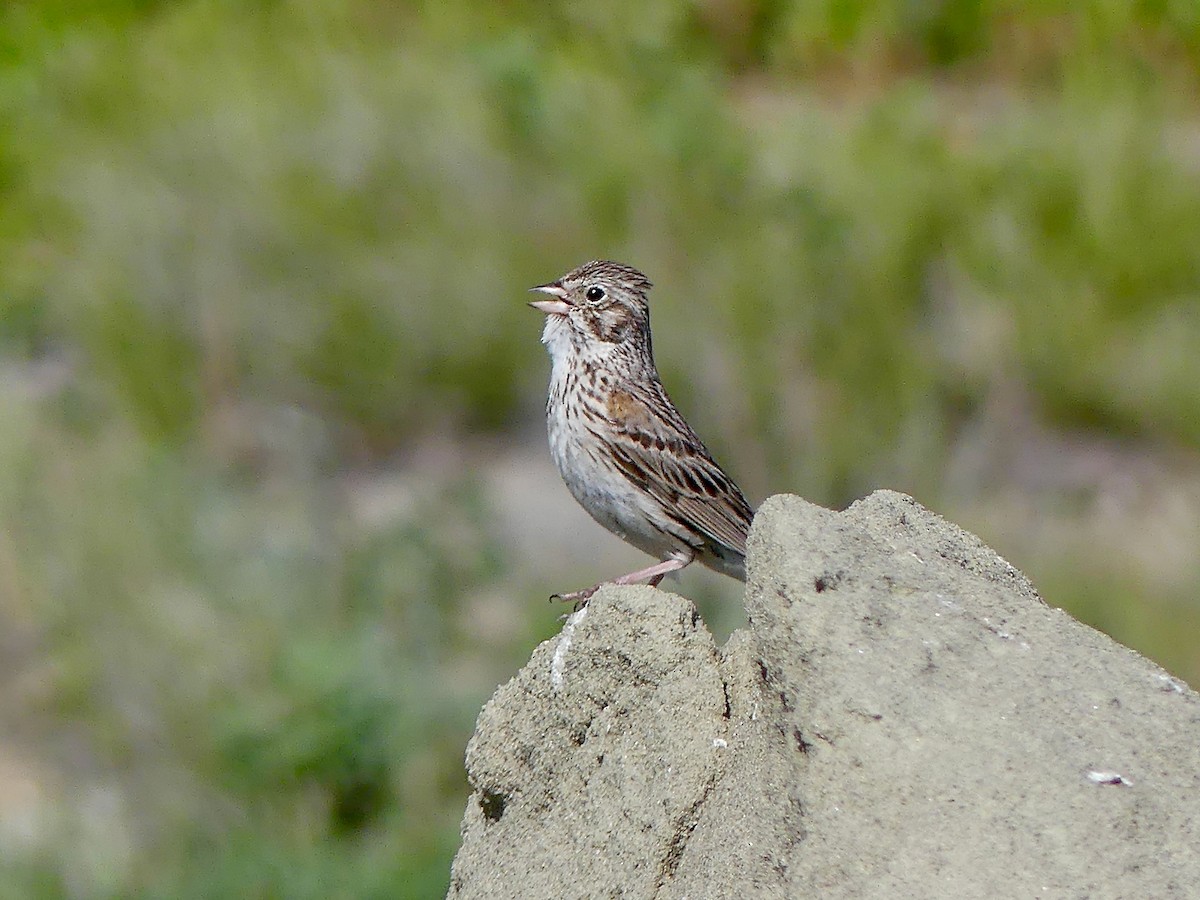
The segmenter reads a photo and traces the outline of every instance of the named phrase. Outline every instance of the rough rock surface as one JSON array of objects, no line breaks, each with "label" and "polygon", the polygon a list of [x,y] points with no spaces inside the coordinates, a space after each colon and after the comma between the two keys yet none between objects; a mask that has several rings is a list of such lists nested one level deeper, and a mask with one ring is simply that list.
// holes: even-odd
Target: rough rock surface
[{"label": "rough rock surface", "polygon": [[485,705],[466,755],[471,788],[449,892],[453,898],[994,897],[1200,897],[1200,697],[1144,658],[1043,603],[1027,579],[974,538],[900,494],[880,491],[839,514],[788,496],[773,497],[760,509],[751,538],[746,602],[750,622],[719,651],[686,599],[647,587],[604,588]]}]

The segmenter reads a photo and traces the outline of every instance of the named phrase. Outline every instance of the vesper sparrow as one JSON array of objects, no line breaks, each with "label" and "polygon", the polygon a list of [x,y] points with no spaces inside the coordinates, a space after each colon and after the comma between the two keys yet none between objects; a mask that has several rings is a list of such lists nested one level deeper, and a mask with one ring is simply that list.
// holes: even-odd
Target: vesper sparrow
[{"label": "vesper sparrow", "polygon": [[[647,293],[652,283],[638,270],[612,261],[591,261],[550,283],[530,289],[551,296],[529,304],[547,315],[542,340],[553,359],[547,406],[549,443],[557,468],[573,496],[598,523],[661,562],[613,579],[616,584],[646,582],[656,586],[666,574],[697,561],[744,582],[746,539],[754,512],[742,493],[713,459],[706,447],[672,404],[662,384],[653,359]],[[584,603],[600,585],[557,597]]]}]

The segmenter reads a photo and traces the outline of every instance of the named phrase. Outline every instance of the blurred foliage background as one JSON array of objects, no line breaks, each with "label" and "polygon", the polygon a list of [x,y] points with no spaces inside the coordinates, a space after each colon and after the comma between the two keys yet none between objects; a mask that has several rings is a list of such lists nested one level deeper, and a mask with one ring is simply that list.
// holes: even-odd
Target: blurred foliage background
[{"label": "blurred foliage background", "polygon": [[[0,897],[435,897],[444,892],[466,790],[461,757],[480,705],[558,625],[545,596],[643,563],[578,512],[549,464],[541,415],[548,365],[524,290],[594,256],[628,260],[651,275],[659,366],[677,402],[754,501],[786,490],[838,508],[880,486],[900,489],[983,536],[1059,604],[1194,683],[1200,674],[1200,5],[1172,0],[960,0],[956,2],[725,0],[466,4],[314,0],[11,0],[0,9]],[[739,585],[689,571],[676,588],[697,599],[719,638],[738,624]]]}]

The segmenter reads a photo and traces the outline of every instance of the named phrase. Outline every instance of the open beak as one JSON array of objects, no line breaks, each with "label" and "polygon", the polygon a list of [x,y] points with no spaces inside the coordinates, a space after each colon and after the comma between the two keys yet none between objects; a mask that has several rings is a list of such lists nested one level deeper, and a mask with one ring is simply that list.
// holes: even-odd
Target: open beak
[{"label": "open beak", "polygon": [[531,301],[528,305],[546,314],[566,315],[572,307],[565,301],[566,291],[559,283],[550,283],[531,288],[530,292],[542,292],[556,299]]}]

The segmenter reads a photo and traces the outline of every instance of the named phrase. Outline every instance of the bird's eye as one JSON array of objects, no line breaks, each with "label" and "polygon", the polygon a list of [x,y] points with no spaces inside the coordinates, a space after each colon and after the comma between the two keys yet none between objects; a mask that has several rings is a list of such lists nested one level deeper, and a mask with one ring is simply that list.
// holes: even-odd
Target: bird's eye
[{"label": "bird's eye", "polygon": [[585,296],[589,302],[596,302],[602,299],[605,295],[604,289],[598,286],[592,286],[587,291]]}]

